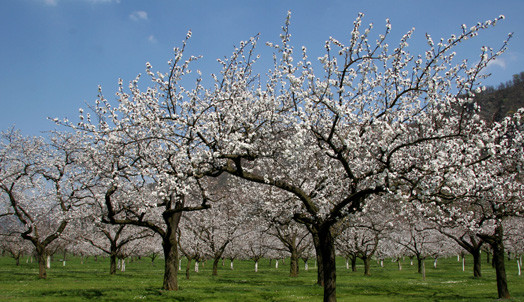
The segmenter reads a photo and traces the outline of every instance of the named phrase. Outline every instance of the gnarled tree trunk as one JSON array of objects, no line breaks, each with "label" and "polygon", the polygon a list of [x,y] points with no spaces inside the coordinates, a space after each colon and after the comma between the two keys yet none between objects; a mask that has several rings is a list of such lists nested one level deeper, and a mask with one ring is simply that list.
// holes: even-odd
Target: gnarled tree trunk
[{"label": "gnarled tree trunk", "polygon": [[489,243],[493,251],[493,255],[492,264],[496,272],[496,276],[498,296],[499,299],[509,299],[510,297],[509,291],[507,285],[507,279],[505,269],[505,260],[503,238],[503,228],[500,223],[495,229],[494,234],[490,235],[479,235],[485,242]]},{"label": "gnarled tree trunk", "polygon": [[117,265],[116,260],[117,262],[117,257],[116,253],[111,253],[110,258],[110,275],[112,275],[116,274]]},{"label": "gnarled tree trunk", "polygon": [[178,282],[177,278],[178,272],[177,266],[178,262],[178,246],[177,235],[176,231],[181,218],[182,212],[176,212],[170,215],[165,215],[164,218],[167,227],[166,230],[166,235],[163,239],[162,243],[163,247],[165,262],[164,276],[163,285],[163,290],[178,290]]},{"label": "gnarled tree trunk", "polygon": [[474,273],[474,277],[476,278],[480,278],[481,276],[481,259],[480,248],[472,253],[473,259]]},{"label": "gnarled tree trunk", "polygon": [[423,273],[423,262],[425,259],[425,257],[423,257],[419,254],[416,255],[417,261],[417,272],[421,274]]},{"label": "gnarled tree trunk", "polygon": [[44,246],[40,245],[36,245],[36,249],[38,262],[39,268],[39,278],[41,279],[45,279],[47,278],[46,265],[46,251]]}]

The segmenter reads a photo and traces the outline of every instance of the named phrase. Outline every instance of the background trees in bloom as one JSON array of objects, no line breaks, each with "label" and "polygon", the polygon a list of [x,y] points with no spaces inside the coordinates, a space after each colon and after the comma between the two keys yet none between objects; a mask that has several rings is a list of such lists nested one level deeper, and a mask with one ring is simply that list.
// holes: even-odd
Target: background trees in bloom
[{"label": "background trees in bloom", "polygon": [[1,134],[0,165],[0,187],[5,204],[1,207],[18,220],[11,225],[15,228],[11,232],[18,234],[33,245],[37,255],[39,266],[39,278],[46,278],[46,257],[48,253],[48,248],[64,233],[71,220],[82,213],[79,209],[87,202],[87,189],[92,185],[86,175],[85,170],[77,164],[79,159],[83,154],[81,153],[83,142],[76,136],[63,133],[56,133],[50,139],[24,137],[16,131],[12,130]]}]

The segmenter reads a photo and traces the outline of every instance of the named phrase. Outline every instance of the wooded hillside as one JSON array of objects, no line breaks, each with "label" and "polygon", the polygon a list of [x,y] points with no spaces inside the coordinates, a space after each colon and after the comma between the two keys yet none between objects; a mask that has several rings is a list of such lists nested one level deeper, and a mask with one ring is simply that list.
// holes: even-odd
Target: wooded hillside
[{"label": "wooded hillside", "polygon": [[504,83],[499,84],[497,88],[489,86],[481,93],[476,96],[476,102],[480,105],[482,118],[488,121],[501,121],[506,116],[515,112],[519,108],[524,107],[524,72],[520,72],[522,73],[513,75],[513,79]]}]

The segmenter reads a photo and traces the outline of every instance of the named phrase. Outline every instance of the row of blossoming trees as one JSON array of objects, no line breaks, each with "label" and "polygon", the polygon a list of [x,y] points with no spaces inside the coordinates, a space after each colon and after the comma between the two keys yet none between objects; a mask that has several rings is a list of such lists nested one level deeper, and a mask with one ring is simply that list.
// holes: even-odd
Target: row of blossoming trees
[{"label": "row of blossoming trees", "polygon": [[[482,70],[506,49],[507,40],[498,51],[482,46],[479,59],[457,61],[455,49],[504,17],[469,26],[463,25],[459,34],[435,41],[427,34],[427,50],[421,55],[411,55],[407,47],[414,30],[407,32],[395,48],[388,45],[391,26],[387,20],[383,33],[372,36],[373,25],[363,26],[360,13],[346,42],[330,38],[325,44],[325,54],[314,63],[309,60],[306,48],[295,49],[290,41],[288,16],[279,43],[266,43],[274,51],[273,66],[265,76],[255,74],[257,37],[241,43],[229,58],[219,60],[221,70],[212,76],[211,85],[192,69],[198,57],[185,55],[185,48],[190,32],[180,48],[176,48],[167,73],[157,72],[148,63],[146,71],[151,80],[149,88],[141,89],[138,77],[126,87],[121,80],[115,102],[105,98],[102,91],[88,113],[80,108],[79,122],[55,119],[57,123],[68,127],[48,140],[24,138],[13,132],[3,136],[0,188],[3,192],[5,217],[22,228],[21,237],[32,242],[42,262],[44,250],[74,224],[106,229],[108,238],[124,235],[129,241],[153,234],[160,240],[165,261],[164,289],[177,290],[178,261],[181,252],[188,258],[199,259],[198,242],[204,242],[217,264],[228,244],[243,234],[251,223],[246,217],[264,217],[265,224],[256,223],[251,227],[274,235],[291,255],[305,254],[305,241],[311,240],[318,266],[318,283],[324,287],[324,301],[336,301],[336,269],[335,260],[337,240],[347,244],[360,241],[346,253],[369,261],[368,256],[378,253],[399,258],[406,248],[419,259],[428,255],[427,246],[438,248],[431,230],[438,230],[477,258],[483,242],[492,248],[499,298],[508,298],[504,259],[504,222],[522,214],[523,170],[522,109],[498,123],[487,123],[480,119],[472,97],[481,89]],[[382,234],[391,234],[399,219],[407,221],[403,230],[394,232],[397,246],[381,247],[377,243]],[[259,240],[252,239],[251,258],[257,259],[268,246]],[[144,230],[126,235],[123,228],[130,226]],[[51,217],[43,227],[40,223],[42,216]],[[220,242],[213,239],[222,227]]]}]

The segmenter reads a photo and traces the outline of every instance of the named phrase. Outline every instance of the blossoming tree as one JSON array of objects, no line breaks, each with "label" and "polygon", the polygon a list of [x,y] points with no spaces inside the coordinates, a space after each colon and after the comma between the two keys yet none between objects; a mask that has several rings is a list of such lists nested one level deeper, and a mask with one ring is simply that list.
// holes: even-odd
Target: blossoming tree
[{"label": "blossoming tree", "polygon": [[[427,34],[428,49],[423,54],[413,55],[408,51],[409,41],[415,30],[408,31],[393,48],[388,43],[391,26],[388,20],[382,34],[372,35],[373,25],[363,26],[363,15],[359,13],[346,43],[330,37],[325,44],[325,53],[315,64],[310,61],[306,47],[296,52],[290,41],[289,16],[278,43],[268,43],[274,50],[274,66],[265,78],[254,73],[258,36],[242,43],[229,58],[218,60],[223,69],[213,76],[214,84],[206,89],[199,74],[193,89],[184,88],[194,56],[183,61],[184,47],[175,49],[175,57],[168,73],[154,73],[148,63],[147,72],[154,84],[145,91],[138,89],[138,79],[130,84],[128,94],[122,87],[117,94],[118,104],[114,107],[101,97],[95,109],[100,122],[97,126],[85,115],[78,128],[111,145],[115,142],[127,147],[133,146],[140,159],[132,163],[146,179],[157,177],[159,186],[155,191],[163,194],[164,205],[181,205],[164,212],[164,217],[186,210],[204,209],[208,206],[200,179],[228,173],[248,181],[272,187],[292,196],[280,202],[292,211],[287,214],[305,226],[312,235],[319,269],[318,282],[324,286],[324,301],[336,301],[336,277],[334,227],[339,221],[360,211],[371,196],[396,193],[396,200],[405,199],[406,193],[403,189],[412,185],[407,177],[415,169],[425,169],[425,164],[416,153],[434,154],[440,141],[456,141],[474,131],[477,120],[467,118],[466,110],[467,96],[478,88],[482,70],[505,49],[505,42],[499,52],[483,46],[480,59],[474,64],[455,61],[455,50],[463,42],[478,35],[480,31],[497,23],[502,17],[469,27],[463,25],[460,33],[436,42]],[[190,189],[200,188],[203,202],[195,207],[186,207],[181,200]]]},{"label": "blossoming tree", "polygon": [[482,69],[505,49],[505,43],[499,52],[483,47],[480,61],[472,66],[465,62],[454,63],[455,49],[458,45],[494,24],[501,18],[478,24],[470,28],[463,26],[460,34],[435,42],[427,35],[428,50],[422,55],[411,55],[408,51],[408,41],[414,32],[410,30],[393,50],[386,41],[392,26],[387,22],[385,32],[372,39],[370,34],[373,26],[362,27],[362,15],[358,16],[347,44],[332,38],[325,43],[326,54],[319,58],[319,72],[309,60],[304,46],[298,56],[290,43],[289,18],[283,29],[280,44],[267,43],[275,49],[275,65],[264,84],[252,72],[257,37],[244,42],[229,59],[220,61],[224,68],[215,78],[215,86],[196,96],[205,112],[195,126],[199,146],[209,150],[202,167],[218,169],[244,179],[277,188],[295,196],[286,201],[294,203],[293,219],[305,225],[312,234],[319,265],[319,283],[324,285],[324,301],[336,301],[335,251],[332,227],[343,218],[360,211],[370,196],[398,192],[401,199],[399,184],[404,181],[403,175],[424,164],[412,156],[406,156],[406,149],[429,154],[435,151],[430,147],[442,140],[449,140],[466,135],[469,128],[462,126],[475,122],[464,118],[461,114],[466,99],[460,96],[470,94],[478,86]]}]

